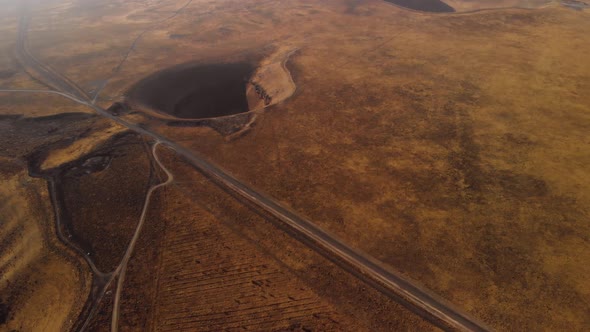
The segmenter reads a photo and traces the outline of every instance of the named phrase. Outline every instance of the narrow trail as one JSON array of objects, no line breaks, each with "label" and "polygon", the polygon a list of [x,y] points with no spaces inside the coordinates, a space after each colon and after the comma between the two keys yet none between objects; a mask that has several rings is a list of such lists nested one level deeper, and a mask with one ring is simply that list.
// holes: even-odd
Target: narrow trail
[{"label": "narrow trail", "polygon": [[120,299],[129,260],[134,250],[135,246],[145,222],[152,194],[156,190],[171,183],[174,179],[173,175],[161,162],[157,154],[157,147],[161,144],[158,140],[152,147],[152,154],[157,164],[167,175],[167,180],[164,182],[154,186],[149,189],[146,196],[139,221],[134,234],[125,253],[121,262],[114,273],[113,277],[118,276],[112,314],[111,331],[116,332],[118,331],[118,323],[120,307]]}]

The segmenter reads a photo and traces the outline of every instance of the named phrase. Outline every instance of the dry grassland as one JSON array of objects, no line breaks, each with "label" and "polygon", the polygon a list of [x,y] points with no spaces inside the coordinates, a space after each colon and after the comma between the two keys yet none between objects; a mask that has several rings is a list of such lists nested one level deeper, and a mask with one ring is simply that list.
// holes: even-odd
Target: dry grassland
[{"label": "dry grassland", "polygon": [[[590,92],[590,23],[588,10],[575,11],[553,3],[518,1],[448,1],[461,13],[436,15],[405,10],[381,1],[194,1],[180,12],[187,1],[110,2],[98,8],[84,2],[49,1],[33,10],[29,46],[38,57],[92,93],[108,82],[97,100],[106,108],[138,80],[161,69],[188,62],[204,64],[247,61],[258,66],[267,58],[273,73],[282,73],[272,55],[297,49],[286,64],[296,88],[294,95],[259,112],[249,132],[231,139],[208,127],[169,127],[138,112],[123,116],[188,146],[252,186],[277,199],[323,227],[443,296],[498,330],[584,331],[590,327],[590,264],[590,190],[589,168]],[[339,330],[344,326],[359,330],[423,330],[430,327],[405,310],[371,292],[328,263],[268,225],[261,227],[254,214],[233,206],[178,161],[167,160],[177,178],[174,186],[159,194],[150,215],[151,222],[131,264],[123,301],[122,323],[129,329],[222,328]],[[47,131],[31,131],[31,143],[16,147],[1,143],[4,150],[24,155],[45,141],[57,143],[61,134],[89,138],[54,153],[46,163],[55,166],[68,159],[62,153],[79,149],[80,155],[95,148],[104,133],[86,136],[80,132],[92,119],[78,119],[77,125],[57,129],[8,117],[1,124],[13,138],[25,138],[17,129],[27,124]],[[74,263],[56,254],[43,262],[44,271],[62,271],[72,288],[50,288],[57,275],[26,274],[32,278],[43,278],[42,291],[63,298],[55,309],[58,326],[69,326],[67,318],[79,309],[79,296],[87,293],[87,280]],[[6,201],[17,200],[27,212],[43,206],[24,226],[31,238],[47,238],[51,233],[39,222],[51,212],[42,181],[29,179],[22,171],[6,171],[6,182],[14,186],[14,194],[4,194]],[[81,110],[47,95],[3,95],[2,114],[23,114],[29,117]],[[14,88],[37,86],[8,61],[0,60],[0,82]],[[37,241],[16,265],[24,267],[51,251]],[[23,297],[9,324],[33,324],[19,318],[29,304]],[[29,191],[19,187],[22,181],[34,183],[41,200],[31,200]],[[12,19],[2,18],[3,31],[15,33]],[[276,74],[268,74],[264,89],[272,91]],[[10,50],[13,40],[1,34],[2,49]],[[10,248],[17,251],[27,239],[16,237]],[[31,312],[38,312],[40,301],[31,296]],[[480,9],[515,6],[529,9]],[[2,264],[12,258],[2,250]],[[344,294],[335,288],[350,287]],[[376,309],[366,313],[358,307]]]}]

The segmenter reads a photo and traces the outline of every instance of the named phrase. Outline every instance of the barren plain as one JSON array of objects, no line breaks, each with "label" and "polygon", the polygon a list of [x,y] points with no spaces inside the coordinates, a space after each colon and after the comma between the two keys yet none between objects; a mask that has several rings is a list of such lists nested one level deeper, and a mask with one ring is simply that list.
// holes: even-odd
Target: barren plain
[{"label": "barren plain", "polygon": [[590,328],[590,142],[590,19],[589,4],[583,1],[469,0],[345,0],[311,1],[304,0],[20,1],[1,1],[0,20],[0,260],[0,330],[13,331],[223,331],[424,331],[433,330],[586,331]]}]

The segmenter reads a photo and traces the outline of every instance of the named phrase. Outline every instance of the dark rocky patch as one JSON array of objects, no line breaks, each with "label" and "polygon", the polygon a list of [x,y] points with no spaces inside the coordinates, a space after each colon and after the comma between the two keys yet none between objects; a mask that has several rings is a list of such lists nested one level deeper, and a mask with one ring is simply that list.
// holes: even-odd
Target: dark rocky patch
[{"label": "dark rocky patch", "polygon": [[240,114],[230,117],[205,119],[199,120],[179,120],[169,121],[165,124],[172,127],[207,127],[211,128],[224,136],[232,135],[242,130],[251,120],[253,116],[249,113],[244,114]]},{"label": "dark rocky patch", "polygon": [[422,11],[427,12],[437,12],[441,13],[448,12],[455,12],[454,8],[453,8],[442,1],[438,0],[384,0],[399,6],[414,10]]},{"label": "dark rocky patch", "polygon": [[17,120],[24,117],[22,116],[24,115],[16,114],[0,114],[0,121],[9,120]]},{"label": "dark rocky patch", "polygon": [[113,157],[109,155],[96,155],[98,156],[93,156],[83,161],[81,165],[72,167],[70,171],[72,175],[77,176],[81,176],[99,172],[105,170],[109,165]]},{"label": "dark rocky patch", "polygon": [[22,120],[32,123],[50,123],[56,121],[78,121],[85,120],[93,118],[96,118],[96,115],[88,113],[75,112],[77,113],[62,113],[44,116],[29,118],[31,117],[26,117]]},{"label": "dark rocky patch", "polygon": [[355,14],[356,9],[358,5],[363,1],[361,0],[348,0],[346,3],[347,8],[346,9],[345,13],[348,14]]},{"label": "dark rocky patch", "polygon": [[0,70],[0,79],[8,79],[12,77],[16,74],[16,71],[12,70]]},{"label": "dark rocky patch", "polygon": [[171,39],[182,39],[187,37],[189,35],[185,34],[170,34],[169,37]]},{"label": "dark rocky patch", "polygon": [[128,105],[124,103],[118,102],[116,102],[112,104],[106,111],[113,115],[118,116],[123,114],[129,112],[130,109]]},{"label": "dark rocky patch", "polygon": [[187,64],[176,66],[156,73],[145,78],[133,86],[127,94],[129,100],[134,104],[139,104],[150,108],[179,118],[192,119],[210,118],[231,115],[249,111],[246,95],[246,85],[254,70],[254,66],[245,63],[199,65]]},{"label": "dark rocky patch", "polygon": [[32,118],[19,115],[0,115],[0,156],[14,158],[22,157],[28,155],[43,146],[48,146],[60,142],[61,146],[65,146],[78,137],[84,134],[91,126],[95,125],[97,119],[95,115],[84,113],[62,113],[62,114]]},{"label": "dark rocky patch", "polygon": [[0,325],[4,324],[8,321],[9,311],[10,313],[10,308],[7,304],[3,303],[0,299]]},{"label": "dark rocky patch", "polygon": [[516,174],[511,172],[498,170],[494,174],[497,182],[501,187],[506,196],[522,200],[534,197],[539,197],[546,196],[550,193],[549,188],[545,181],[541,179],[525,174]]}]

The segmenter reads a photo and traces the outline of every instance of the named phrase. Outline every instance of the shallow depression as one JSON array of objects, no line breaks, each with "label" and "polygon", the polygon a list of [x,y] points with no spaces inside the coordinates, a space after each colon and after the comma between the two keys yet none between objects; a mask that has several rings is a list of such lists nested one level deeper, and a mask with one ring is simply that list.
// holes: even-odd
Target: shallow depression
[{"label": "shallow depression", "polygon": [[151,75],[138,82],[128,91],[127,96],[129,101],[178,118],[192,119],[218,117],[241,113],[249,111],[246,93],[246,85],[255,68],[250,63],[231,63],[229,64],[208,64],[204,65],[186,64],[166,69]]},{"label": "shallow depression", "polygon": [[455,12],[454,8],[450,6],[444,2],[440,0],[384,0],[387,2],[403,7],[415,10],[427,12]]}]

